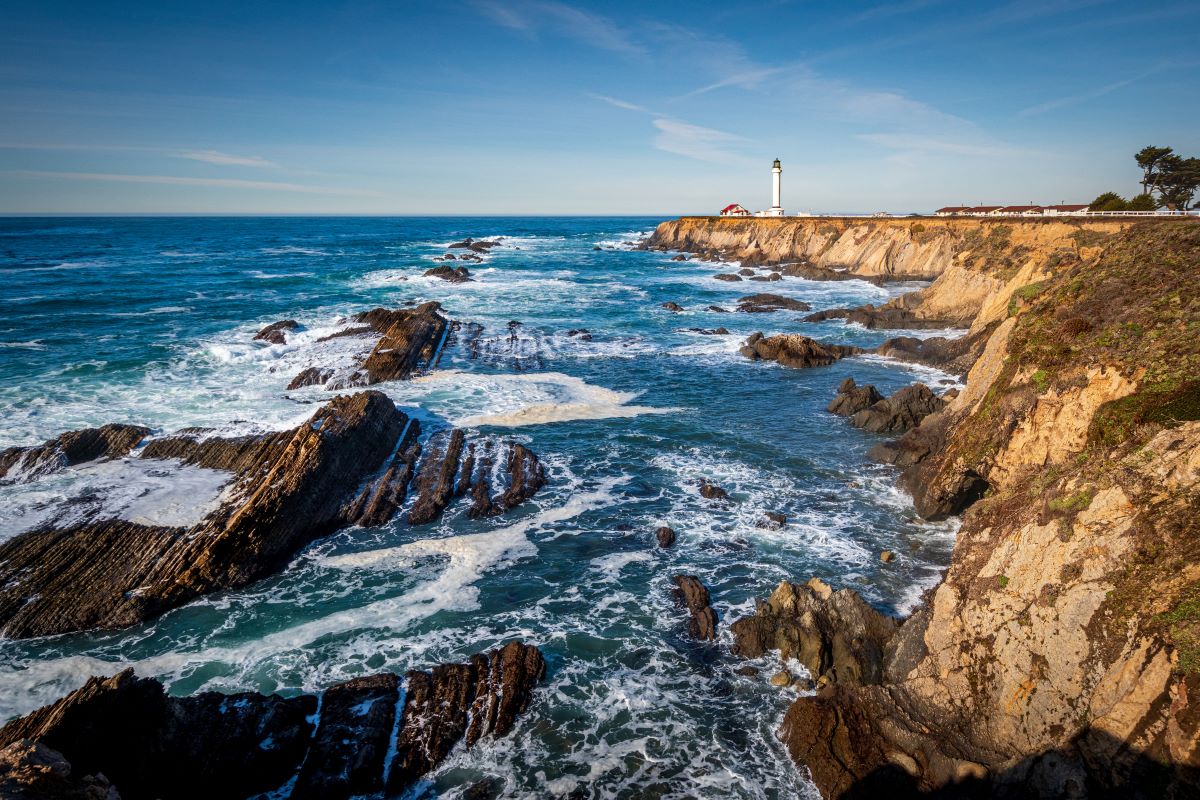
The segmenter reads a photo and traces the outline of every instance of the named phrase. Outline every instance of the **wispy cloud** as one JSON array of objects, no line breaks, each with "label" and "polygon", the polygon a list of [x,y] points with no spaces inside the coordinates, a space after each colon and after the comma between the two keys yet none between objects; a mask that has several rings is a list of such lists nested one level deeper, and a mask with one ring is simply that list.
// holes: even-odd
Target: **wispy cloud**
[{"label": "wispy cloud", "polygon": [[307,185],[283,182],[263,181],[222,178],[204,178],[185,176],[49,171],[18,170],[1,173],[19,177],[71,180],[210,187],[278,191],[312,194],[356,196],[377,196],[379,192],[348,188]]},{"label": "wispy cloud", "polygon": [[193,151],[178,153],[176,157],[222,166],[240,166],[264,168],[274,168],[278,165],[259,156],[244,156],[234,155],[212,150]]},{"label": "wispy cloud", "polygon": [[526,0],[514,3],[495,0],[475,0],[476,7],[495,22],[510,29],[527,32],[532,34],[542,30],[571,38],[598,48],[630,56],[645,57],[648,51],[633,36],[613,19],[563,3],[549,0]]},{"label": "wispy cloud", "polygon": [[657,149],[706,162],[721,163],[736,163],[744,161],[744,157],[732,148],[746,141],[743,137],[737,135],[660,116],[652,122],[658,132],[653,143]]},{"label": "wispy cloud", "polygon": [[597,94],[590,94],[590,96],[615,107],[626,110],[647,113],[653,113],[643,106],[605,95]]}]

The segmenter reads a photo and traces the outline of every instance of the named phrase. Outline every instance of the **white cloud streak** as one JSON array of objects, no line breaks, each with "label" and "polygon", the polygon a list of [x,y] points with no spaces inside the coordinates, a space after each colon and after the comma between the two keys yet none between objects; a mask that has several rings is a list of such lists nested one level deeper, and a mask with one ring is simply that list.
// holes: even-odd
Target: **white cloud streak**
[{"label": "white cloud streak", "polygon": [[327,187],[280,182],[219,178],[206,178],[179,176],[75,172],[18,170],[1,173],[18,177],[107,182],[244,189],[313,194],[355,196],[378,196],[379,192],[339,187]]},{"label": "white cloud streak", "polygon": [[576,40],[597,48],[639,58],[647,56],[647,52],[627,31],[611,19],[564,3],[547,0],[529,0],[503,3],[496,0],[476,0],[475,5],[483,14],[504,27],[533,34],[542,30]]},{"label": "white cloud streak", "polygon": [[653,120],[653,125],[659,131],[652,142],[657,149],[705,162],[718,163],[739,163],[745,158],[730,148],[746,141],[737,135],[668,118],[661,117]]},{"label": "white cloud streak", "polygon": [[222,166],[241,166],[261,168],[274,168],[278,165],[259,156],[244,156],[234,155],[212,150],[193,151],[178,153],[176,157]]}]

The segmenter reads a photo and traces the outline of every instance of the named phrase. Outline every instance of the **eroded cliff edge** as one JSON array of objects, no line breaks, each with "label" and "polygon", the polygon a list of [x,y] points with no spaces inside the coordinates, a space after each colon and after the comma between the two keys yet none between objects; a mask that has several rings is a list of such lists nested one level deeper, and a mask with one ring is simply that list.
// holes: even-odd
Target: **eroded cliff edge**
[{"label": "eroded cliff edge", "polygon": [[868,278],[892,280],[919,279],[934,281],[927,289],[898,298],[890,304],[917,317],[960,326],[982,326],[1003,317],[1010,294],[1017,288],[1043,278],[1066,262],[1090,261],[1097,257],[1106,241],[1132,224],[1129,220],[1050,219],[832,218],[747,218],[686,217],[661,223],[647,243],[647,247],[683,251],[755,264],[801,264],[815,271],[814,275],[838,271]]},{"label": "eroded cliff edge", "polygon": [[962,394],[877,455],[900,465],[919,512],[930,518],[964,514],[948,573],[921,608],[891,633],[874,623],[850,624],[832,601],[787,583],[736,631],[741,646],[815,652],[820,690],[793,703],[779,732],[795,761],[808,767],[823,796],[836,798],[932,794],[944,797],[1200,797],[1200,340],[1200,295],[1194,286],[1200,265],[1200,224],[1151,221],[1104,233],[1076,227],[1099,249],[1069,257],[980,266],[985,278],[1003,281],[1006,291],[976,300],[972,327],[987,337]]}]

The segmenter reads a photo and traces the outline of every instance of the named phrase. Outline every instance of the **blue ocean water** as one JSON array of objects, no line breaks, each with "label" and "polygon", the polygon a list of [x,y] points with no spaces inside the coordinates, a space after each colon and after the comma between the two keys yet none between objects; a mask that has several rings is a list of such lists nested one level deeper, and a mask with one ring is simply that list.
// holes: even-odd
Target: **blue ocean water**
[{"label": "blue ocean water", "polygon": [[[141,423],[160,433],[198,424],[233,433],[287,428],[307,418],[330,392],[285,387],[304,366],[349,363],[347,340],[316,342],[354,311],[438,299],[453,319],[485,326],[474,347],[451,343],[437,372],[410,382],[378,385],[400,405],[418,411],[427,430],[454,423],[524,442],[546,462],[550,484],[534,501],[498,519],[472,520],[453,514],[429,526],[344,530],[307,548],[282,574],[245,589],[202,599],[136,629],[17,642],[0,640],[0,720],[25,712],[99,675],[132,666],[182,694],[203,690],[311,691],[362,673],[427,667],[518,638],[542,646],[550,665],[548,679],[512,736],[454,756],[419,788],[418,796],[453,797],[483,777],[503,781],[505,796],[775,798],[812,793],[773,735],[795,692],[766,685],[777,664],[763,658],[760,679],[736,676],[727,626],[783,580],[822,579],[857,589],[882,608],[903,612],[934,582],[949,558],[956,523],[923,524],[894,485],[895,473],[864,458],[876,438],[823,411],[840,380],[850,375],[887,393],[918,379],[939,385],[950,378],[934,371],[868,356],[806,371],[747,361],[736,350],[750,332],[799,332],[834,341],[874,346],[891,334],[836,323],[804,324],[797,313],[751,314],[706,311],[761,290],[803,299],[817,309],[882,301],[915,286],[878,287],[864,282],[721,283],[711,275],[732,268],[629,249],[661,220],[645,218],[74,218],[0,220],[0,447],[37,443],[67,430],[110,422]],[[185,518],[221,489],[198,470],[160,471],[119,464],[75,470],[28,484],[0,487],[0,539],[69,513],[84,497],[154,520]],[[710,587],[723,632],[717,647],[689,642],[668,590],[672,574],[695,573]],[[464,285],[421,276],[452,241],[467,236],[504,239]],[[285,317],[305,326],[284,346],[251,341],[259,327]],[[695,483],[701,477],[725,487],[736,502],[722,506],[700,499]],[[652,531],[665,523],[679,533],[674,549],[657,550]],[[766,510],[789,516],[781,531],[756,526]],[[733,335],[708,337],[687,329],[720,327]],[[891,565],[878,561],[884,548],[899,554]]]}]

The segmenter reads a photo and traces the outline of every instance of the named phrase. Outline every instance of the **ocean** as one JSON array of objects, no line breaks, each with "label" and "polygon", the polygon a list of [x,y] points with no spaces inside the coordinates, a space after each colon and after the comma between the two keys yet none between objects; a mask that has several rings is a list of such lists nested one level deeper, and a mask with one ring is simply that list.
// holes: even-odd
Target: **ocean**
[{"label": "ocean", "polygon": [[[79,686],[87,677],[132,667],[183,695],[205,690],[297,693],[373,672],[428,668],[517,638],[543,648],[549,675],[511,736],[454,754],[411,795],[454,798],[482,779],[514,797],[816,797],[773,734],[796,692],[767,685],[779,659],[759,659],[759,678],[737,676],[728,627],[784,579],[855,588],[882,610],[905,614],[949,562],[957,522],[923,523],[895,484],[895,469],[869,463],[865,452],[880,439],[823,410],[847,375],[889,393],[919,379],[941,389],[955,380],[937,371],[871,356],[849,358],[827,368],[795,369],[744,359],[737,350],[750,333],[798,332],[826,340],[872,347],[895,333],[832,322],[804,324],[798,312],[717,313],[709,305],[733,309],[739,296],[765,291],[805,300],[815,309],[881,302],[919,286],[802,280],[726,283],[711,277],[736,265],[671,261],[671,254],[630,249],[662,220],[650,218],[9,218],[0,221],[0,447],[35,444],[72,429],[112,422],[143,423],[158,433],[202,425],[230,435],[288,428],[305,420],[331,393],[314,387],[288,392],[288,381],[305,366],[348,363],[347,340],[317,341],[359,310],[436,299],[452,319],[484,326],[473,347],[457,336],[431,375],[377,386],[431,431],[455,424],[525,443],[546,463],[549,484],[530,502],[498,518],[473,520],[456,513],[426,526],[345,529],[302,550],[282,573],[238,591],[212,595],[131,629],[0,643],[0,721],[27,712]],[[131,519],[180,525],[218,502],[220,485],[208,471],[133,460],[78,467],[31,483],[0,486],[0,540],[95,504]],[[721,626],[717,645],[691,642],[670,595],[671,575],[695,574],[709,587]],[[474,281],[454,285],[422,274],[451,242],[469,236],[503,241],[471,269]],[[288,317],[304,326],[282,346],[251,340],[260,327]],[[735,502],[723,505],[699,498],[701,477],[726,488]],[[653,531],[664,524],[678,532],[674,548],[658,550]],[[779,531],[757,525],[768,510],[789,517]],[[721,327],[732,335],[705,335],[688,329]]]}]

